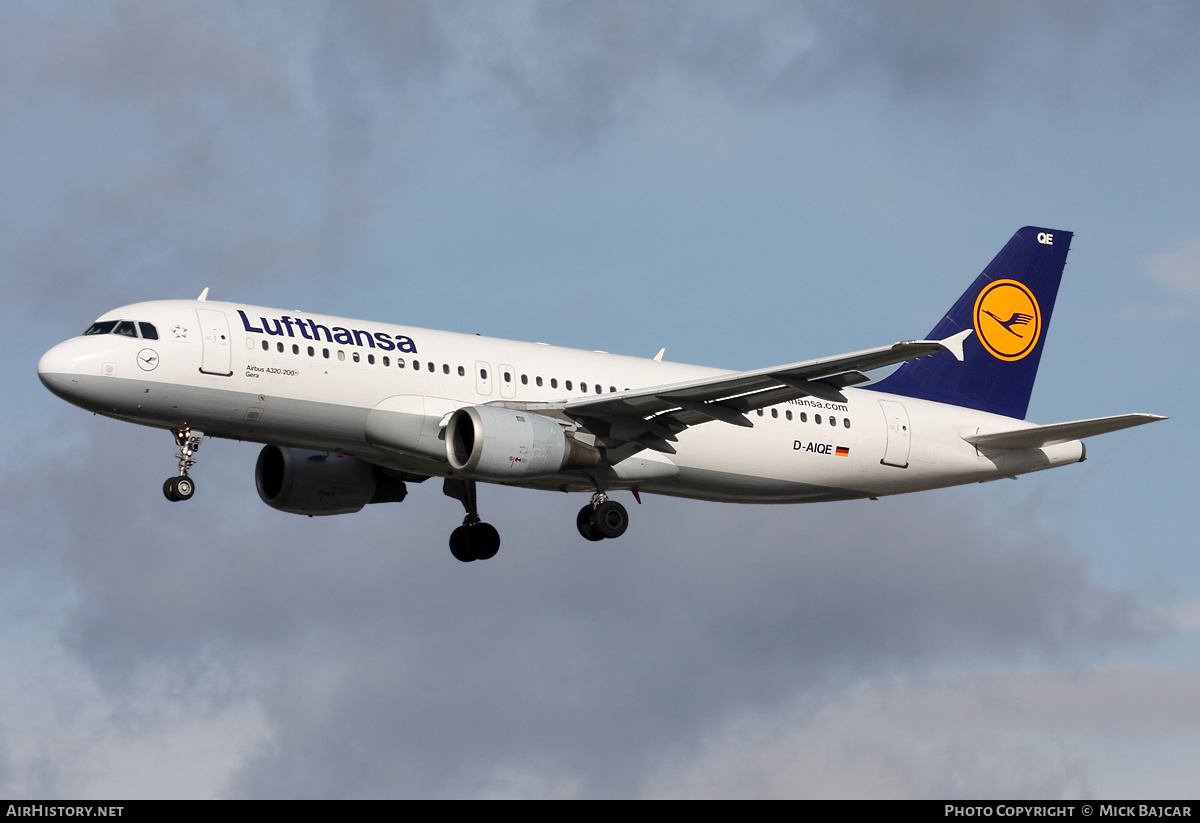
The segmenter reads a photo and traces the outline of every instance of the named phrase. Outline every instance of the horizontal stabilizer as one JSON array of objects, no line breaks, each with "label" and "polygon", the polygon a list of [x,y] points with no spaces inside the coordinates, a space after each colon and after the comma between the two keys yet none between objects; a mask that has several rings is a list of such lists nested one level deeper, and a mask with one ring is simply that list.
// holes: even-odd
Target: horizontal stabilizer
[{"label": "horizontal stabilizer", "polygon": [[1150,414],[1127,414],[1002,431],[962,436],[963,440],[982,448],[1035,448],[1080,439],[1166,419],[1162,416]]}]

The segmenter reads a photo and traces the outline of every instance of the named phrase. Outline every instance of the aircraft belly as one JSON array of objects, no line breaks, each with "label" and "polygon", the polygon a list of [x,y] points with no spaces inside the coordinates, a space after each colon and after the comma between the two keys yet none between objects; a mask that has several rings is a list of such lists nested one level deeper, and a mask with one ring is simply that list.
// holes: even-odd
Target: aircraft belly
[{"label": "aircraft belly", "polygon": [[727,502],[758,503],[786,503],[843,500],[867,496],[860,491],[799,481],[792,481],[696,467],[681,467],[679,477],[670,484],[647,487],[645,491],[670,496]]},{"label": "aircraft belly", "polygon": [[857,439],[840,430],[828,437],[823,427],[797,425],[789,421],[769,419],[757,421],[753,430],[713,423],[691,429],[680,435],[674,460],[680,470],[678,478],[668,485],[647,487],[650,491],[677,496],[736,502],[777,503],[849,499],[869,495],[861,486],[860,460],[850,457],[854,449]]},{"label": "aircraft belly", "polygon": [[171,428],[186,423],[210,436],[290,445],[327,450],[339,450],[363,445],[367,409],[323,402],[274,397],[220,387],[193,386],[125,378],[120,379],[75,375],[50,376],[56,384],[69,385],[69,390],[64,390],[72,402],[96,413],[154,427]]}]

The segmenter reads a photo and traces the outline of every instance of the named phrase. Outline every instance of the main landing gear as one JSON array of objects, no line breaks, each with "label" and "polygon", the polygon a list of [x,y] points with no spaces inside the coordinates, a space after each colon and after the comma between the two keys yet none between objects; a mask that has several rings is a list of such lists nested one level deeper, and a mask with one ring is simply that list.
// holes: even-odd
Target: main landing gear
[{"label": "main landing gear", "polygon": [[188,471],[196,462],[194,455],[199,448],[203,437],[203,432],[193,431],[186,425],[172,432],[179,451],[176,456],[179,460],[179,475],[168,479],[164,482],[163,489],[164,496],[170,501],[174,502],[185,501],[193,496],[195,489],[194,481],[188,476]]},{"label": "main landing gear", "polygon": [[628,512],[623,505],[616,501],[608,499],[604,492],[598,491],[593,494],[592,501],[578,512],[576,524],[580,534],[589,541],[599,541],[606,538],[617,538],[624,534],[629,524]]},{"label": "main landing gear", "polygon": [[443,489],[444,494],[461,501],[466,512],[462,525],[452,532],[449,542],[452,555],[461,562],[490,559],[497,554],[500,544],[500,537],[497,530],[490,524],[482,522],[477,511],[476,482],[472,480],[445,478]]}]

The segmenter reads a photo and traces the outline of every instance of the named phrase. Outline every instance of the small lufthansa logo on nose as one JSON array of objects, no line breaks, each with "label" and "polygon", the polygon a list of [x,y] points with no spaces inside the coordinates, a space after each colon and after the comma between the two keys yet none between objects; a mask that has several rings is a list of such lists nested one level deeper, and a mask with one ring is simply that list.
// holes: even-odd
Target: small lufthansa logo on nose
[{"label": "small lufthansa logo on nose", "polygon": [[137,355],[138,366],[144,371],[151,371],[155,369],[159,363],[159,356],[155,350],[148,348],[143,348]]},{"label": "small lufthansa logo on nose", "polygon": [[1040,336],[1041,326],[1040,308],[1032,291],[1020,282],[1005,279],[992,282],[983,289],[976,300],[973,319],[975,331],[984,347],[994,356],[1004,361],[1017,361],[1028,355],[1034,348]]}]

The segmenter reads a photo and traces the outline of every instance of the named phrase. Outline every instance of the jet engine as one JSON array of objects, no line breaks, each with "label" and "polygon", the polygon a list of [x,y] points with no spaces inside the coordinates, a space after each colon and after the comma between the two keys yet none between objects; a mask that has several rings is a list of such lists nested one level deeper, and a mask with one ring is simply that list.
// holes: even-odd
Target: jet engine
[{"label": "jet engine", "polygon": [[257,460],[255,476],[258,493],[263,502],[275,509],[291,513],[315,516],[358,512],[368,503],[401,502],[408,492],[404,482],[388,475],[377,467],[357,458],[324,452],[267,445],[263,448]]},{"label": "jet engine", "polygon": [[503,481],[548,476],[569,468],[589,468],[600,464],[600,454],[595,448],[568,436],[558,422],[549,417],[525,411],[492,406],[467,406],[459,409],[452,414],[446,427],[445,436],[448,461],[454,469],[469,477]]}]

